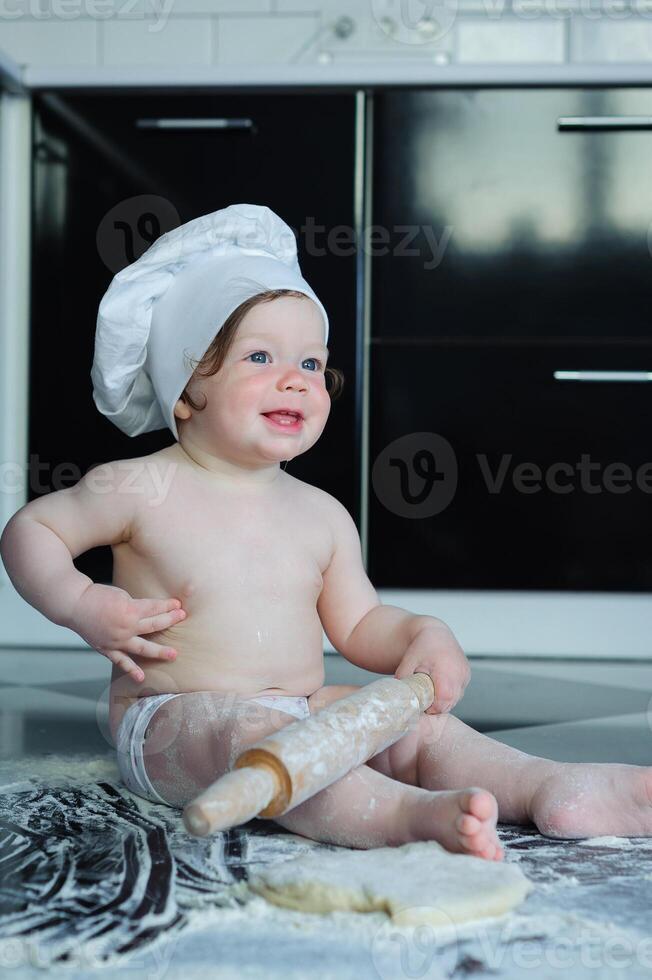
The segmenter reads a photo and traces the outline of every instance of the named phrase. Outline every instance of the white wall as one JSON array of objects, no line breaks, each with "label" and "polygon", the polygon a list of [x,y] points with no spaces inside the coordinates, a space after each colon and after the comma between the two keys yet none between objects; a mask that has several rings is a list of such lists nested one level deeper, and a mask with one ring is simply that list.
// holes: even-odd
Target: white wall
[{"label": "white wall", "polygon": [[[420,65],[445,71],[446,65],[529,65],[534,66],[652,64],[652,0],[435,0],[434,4],[415,0],[349,0],[0,0],[0,49],[31,70],[127,69],[148,67],[165,69],[285,66],[324,66],[325,78],[340,65]],[[434,17],[418,19],[429,8]]]}]

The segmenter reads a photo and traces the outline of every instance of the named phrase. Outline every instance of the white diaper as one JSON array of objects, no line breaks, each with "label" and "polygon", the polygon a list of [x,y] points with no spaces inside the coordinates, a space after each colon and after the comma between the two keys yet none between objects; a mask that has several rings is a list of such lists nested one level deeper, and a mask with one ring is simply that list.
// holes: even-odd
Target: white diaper
[{"label": "white diaper", "polygon": [[164,703],[181,695],[168,693],[140,698],[128,708],[122,718],[116,734],[116,744],[118,768],[123,781],[130,791],[153,802],[169,805],[156,791],[150,781],[145,770],[143,749],[146,730],[156,710]]},{"label": "white diaper", "polygon": [[281,711],[290,715],[300,720],[304,720],[310,717],[310,711],[307,697],[303,696],[294,696],[265,695],[247,699],[253,701],[267,707]]},{"label": "white diaper", "polygon": [[[153,802],[169,805],[157,792],[148,777],[144,762],[144,744],[147,728],[158,708],[167,701],[183,695],[167,693],[140,698],[126,710],[116,733],[116,746],[118,766],[122,780],[130,791]],[[264,695],[245,700],[257,702],[266,707],[284,712],[299,720],[304,720],[310,716],[307,696],[293,696]]]}]

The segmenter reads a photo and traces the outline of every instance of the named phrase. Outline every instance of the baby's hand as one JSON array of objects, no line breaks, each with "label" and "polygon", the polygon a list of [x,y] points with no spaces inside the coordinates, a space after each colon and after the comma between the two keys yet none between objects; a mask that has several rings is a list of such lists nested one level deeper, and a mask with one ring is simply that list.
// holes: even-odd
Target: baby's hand
[{"label": "baby's hand", "polygon": [[133,598],[124,590],[113,586],[93,583],[82,593],[75,606],[69,626],[91,646],[139,682],[144,681],[144,671],[130,658],[129,654],[160,660],[173,660],[177,651],[144,638],[141,634],[151,633],[168,628],[184,619],[186,615],[178,598],[161,599]]},{"label": "baby's hand", "polygon": [[461,698],[470,679],[471,671],[466,657],[450,629],[444,623],[425,626],[410,643],[395,673],[398,680],[418,672],[426,673],[431,676],[435,691],[435,700],[426,712],[432,714],[449,712]]}]

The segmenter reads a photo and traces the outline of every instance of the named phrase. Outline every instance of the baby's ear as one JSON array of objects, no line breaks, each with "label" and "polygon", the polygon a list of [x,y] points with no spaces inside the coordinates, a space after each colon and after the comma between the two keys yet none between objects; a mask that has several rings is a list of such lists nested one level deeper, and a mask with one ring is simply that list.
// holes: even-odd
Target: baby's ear
[{"label": "baby's ear", "polygon": [[179,398],[175,404],[174,411],[174,416],[179,419],[184,420],[191,418],[192,413],[189,405],[180,399]]}]

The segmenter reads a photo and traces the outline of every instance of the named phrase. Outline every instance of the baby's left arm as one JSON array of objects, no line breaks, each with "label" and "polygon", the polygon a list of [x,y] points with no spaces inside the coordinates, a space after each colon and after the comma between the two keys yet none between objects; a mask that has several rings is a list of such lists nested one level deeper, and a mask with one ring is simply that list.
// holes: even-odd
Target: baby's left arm
[{"label": "baby's left arm", "polygon": [[394,673],[399,679],[419,671],[427,673],[432,677],[435,688],[435,701],[428,711],[433,714],[448,711],[459,701],[470,678],[470,669],[467,659],[449,627],[436,617],[417,615],[397,607],[382,604],[364,569],[357,529],[347,510],[332,496],[331,525],[333,536],[333,552],[330,563],[323,575],[323,587],[316,607],[325,632],[332,644],[349,661],[365,669],[382,673]]}]

